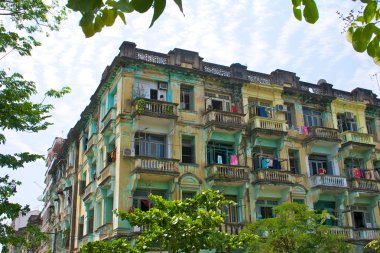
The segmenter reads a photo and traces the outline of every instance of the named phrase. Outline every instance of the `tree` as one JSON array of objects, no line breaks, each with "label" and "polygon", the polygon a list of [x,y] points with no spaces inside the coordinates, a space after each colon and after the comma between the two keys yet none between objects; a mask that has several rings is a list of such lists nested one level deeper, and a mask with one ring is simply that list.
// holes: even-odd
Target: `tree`
[{"label": "tree", "polygon": [[[7,56],[10,52],[16,52],[22,56],[31,55],[32,48],[41,44],[33,36],[37,33],[57,30],[60,23],[65,16],[65,8],[58,5],[58,0],[53,0],[49,3],[42,0],[9,0],[7,1],[0,1],[0,16],[4,17],[0,25],[0,53],[2,53],[0,60]],[[45,93],[45,97],[40,103],[33,102],[31,99],[37,92],[35,82],[24,80],[20,73],[13,73],[9,74],[4,69],[0,69],[0,145],[6,145],[6,138],[4,131],[10,130],[12,131],[31,132],[35,133],[46,129],[51,123],[47,121],[53,108],[53,104],[43,103],[46,97],[52,97],[59,98],[70,91],[70,88],[66,87],[59,91],[54,90],[50,90]],[[3,246],[2,251],[7,252],[5,245],[12,244],[18,247],[24,247],[35,246],[39,242],[25,238],[32,235],[33,239],[39,238],[43,238],[39,231],[32,227],[27,229],[27,233],[17,234],[9,224],[9,220],[13,220],[21,214],[25,214],[29,210],[28,206],[22,206],[17,203],[13,203],[9,200],[17,191],[17,186],[22,183],[12,179],[5,172],[0,175],[0,242]],[[32,154],[28,152],[20,152],[15,154],[6,154],[0,153],[0,168],[7,168],[15,170],[21,168],[26,164],[37,160],[44,157],[38,154]]]},{"label": "tree", "polygon": [[[126,25],[125,15],[134,12],[144,13],[153,8],[153,15],[150,26],[151,27],[164,11],[166,4],[166,0],[105,0],[68,0],[67,7],[82,14],[82,17],[79,23],[86,37],[92,37],[95,33],[100,32],[106,26],[112,26],[118,16]],[[353,10],[347,15],[340,14],[341,19],[346,23],[344,31],[349,42],[352,43],[354,49],[358,52],[366,52],[372,58],[376,64],[380,65],[380,30],[378,26],[380,19],[380,9],[378,6],[378,0],[361,0],[363,6],[356,11]],[[313,24],[317,22],[319,18],[319,12],[315,0],[292,0],[293,9],[293,13],[296,19],[300,21],[304,18],[306,22]],[[174,1],[183,14],[182,0],[174,0]]]},{"label": "tree", "polygon": [[[248,243],[248,252],[255,253],[267,252],[270,253],[330,253],[341,253],[350,252],[352,246],[345,242],[344,238],[330,233],[330,228],[323,224],[329,214],[324,210],[320,215],[313,210],[309,210],[306,205],[295,203],[285,203],[274,208],[275,218],[262,219],[251,225],[247,229],[242,232],[242,236]],[[253,236],[258,236],[256,240]]]},{"label": "tree", "polygon": [[379,253],[380,251],[380,239],[376,239],[378,240],[374,240],[368,243],[365,247],[365,248],[369,248],[373,250],[374,252]]},{"label": "tree", "polygon": [[[120,218],[129,222],[133,226],[139,226],[141,229],[141,234],[137,236],[133,250],[140,252],[144,252],[153,247],[159,248],[159,250],[167,250],[174,253],[183,252],[198,252],[202,249],[215,249],[230,252],[234,249],[242,248],[243,244],[238,236],[225,233],[220,230],[224,221],[224,214],[223,209],[226,205],[233,204],[233,202],[225,200],[221,193],[210,190],[206,190],[197,194],[193,198],[182,201],[176,200],[166,200],[159,196],[150,195],[149,198],[154,206],[146,212],[136,209],[130,212],[118,211],[117,213]],[[90,247],[105,247],[103,242],[94,242],[85,246],[80,251],[84,253],[95,253],[100,251],[90,250]],[[119,252],[131,252],[126,247],[126,251]]]}]

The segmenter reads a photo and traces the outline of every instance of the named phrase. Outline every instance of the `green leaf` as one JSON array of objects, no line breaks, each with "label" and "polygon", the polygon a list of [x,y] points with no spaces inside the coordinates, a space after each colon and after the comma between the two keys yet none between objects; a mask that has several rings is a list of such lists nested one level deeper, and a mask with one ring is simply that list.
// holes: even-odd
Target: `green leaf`
[{"label": "green leaf", "polygon": [[292,3],[294,7],[299,7],[300,6],[302,1],[300,0],[292,0]]},{"label": "green leaf", "polygon": [[121,0],[117,2],[115,2],[113,7],[123,12],[130,13],[134,11],[134,9],[132,5],[129,1],[125,0]]},{"label": "green leaf", "polygon": [[127,24],[126,21],[125,16],[123,12],[118,11],[118,15],[122,20],[125,25]]},{"label": "green leaf", "polygon": [[314,0],[303,0],[303,5],[304,3],[305,7],[303,11],[303,15],[305,19],[308,23],[314,24],[319,18],[319,14],[317,6]]},{"label": "green leaf", "polygon": [[94,24],[91,24],[87,26],[82,26],[82,30],[85,35],[86,38],[92,37],[95,33]]},{"label": "green leaf", "polygon": [[102,17],[103,21],[106,26],[111,26],[113,25],[118,14],[117,15],[117,10],[113,9],[103,9],[102,12]]},{"label": "green leaf", "polygon": [[362,16],[358,16],[356,19],[356,21],[363,23],[365,23],[364,17]]},{"label": "green leaf", "polygon": [[94,28],[94,29],[96,32],[100,32],[104,26],[104,22],[102,17],[98,15],[95,19]]},{"label": "green leaf", "polygon": [[349,27],[349,28],[346,33],[346,40],[350,42],[351,44],[352,42],[352,38],[354,30],[353,27]]},{"label": "green leaf", "polygon": [[153,4],[153,0],[132,0],[131,3],[133,7],[137,12],[144,13],[149,10],[149,9]]},{"label": "green leaf", "polygon": [[352,38],[352,44],[354,49],[358,52],[363,52],[366,50],[367,46],[367,45],[363,39],[363,29],[362,27],[358,27],[354,32]]},{"label": "green leaf", "polygon": [[94,17],[94,13],[92,12],[87,12],[85,13],[84,13],[79,23],[79,25],[83,27],[84,26],[89,26],[93,21]]},{"label": "green leaf", "polygon": [[365,22],[367,23],[371,22],[371,21],[375,16],[377,9],[377,1],[372,1],[368,3],[364,10],[363,14]]},{"label": "green leaf", "polygon": [[363,44],[364,42],[367,46],[370,41],[372,37],[373,32],[373,28],[374,24],[370,23],[371,24],[366,25],[363,30],[362,37],[363,35]]},{"label": "green leaf", "polygon": [[183,11],[182,0],[174,0],[174,1],[182,13],[185,13]]},{"label": "green leaf", "polygon": [[[378,41],[375,36],[375,38],[368,44],[367,49],[367,54],[372,57],[372,58],[376,56],[376,48],[378,48]],[[377,42],[377,46],[376,44]]]},{"label": "green leaf", "polygon": [[295,6],[293,6],[293,13],[297,20],[302,21],[302,13],[301,9],[300,9]]},{"label": "green leaf", "polygon": [[155,0],[154,3],[154,12],[150,26],[151,27],[152,27],[154,23],[160,16],[163,12],[165,8],[166,4],[166,0]]}]

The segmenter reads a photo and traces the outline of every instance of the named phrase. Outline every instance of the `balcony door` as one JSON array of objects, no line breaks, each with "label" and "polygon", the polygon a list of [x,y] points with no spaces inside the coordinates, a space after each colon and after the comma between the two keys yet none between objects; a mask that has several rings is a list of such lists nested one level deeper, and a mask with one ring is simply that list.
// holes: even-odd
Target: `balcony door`
[{"label": "balcony door", "polygon": [[230,164],[231,160],[231,155],[232,155],[236,154],[235,150],[232,144],[217,142],[213,142],[213,141],[208,143],[207,148],[207,160],[208,164]]},{"label": "balcony door", "polygon": [[140,133],[136,133],[135,138],[135,154],[138,156],[143,156],[159,158],[165,158],[166,156],[166,136],[164,135],[159,135],[144,133],[138,132]]},{"label": "balcony door", "polygon": [[[309,156],[309,163],[310,175],[314,175],[323,174],[333,175],[332,165],[332,161],[328,161],[327,156],[325,155],[317,155],[313,154]],[[322,174],[321,171],[324,170],[324,171]]]},{"label": "balcony door", "polygon": [[353,206],[352,209],[352,214],[353,224],[354,228],[372,228],[372,224],[370,214],[367,206]]}]

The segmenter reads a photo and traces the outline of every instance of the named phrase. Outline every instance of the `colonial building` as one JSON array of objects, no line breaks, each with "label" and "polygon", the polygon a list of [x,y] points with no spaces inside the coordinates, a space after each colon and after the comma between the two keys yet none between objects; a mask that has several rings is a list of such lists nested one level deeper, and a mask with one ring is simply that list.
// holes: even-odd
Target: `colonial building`
[{"label": "colonial building", "polygon": [[[56,139],[49,152],[46,177],[45,208],[42,213],[43,225],[53,236],[51,246],[57,252],[77,252],[84,243],[95,240],[107,240],[140,232],[139,228],[130,226],[112,213],[114,209],[129,210],[133,208],[150,209],[148,195],[152,193],[171,199],[189,198],[202,189],[210,188],[222,191],[228,199],[234,200],[239,205],[228,207],[224,230],[231,233],[238,233],[245,224],[273,216],[273,207],[284,202],[301,202],[316,210],[327,210],[338,218],[328,220],[333,232],[345,235],[349,241],[361,245],[380,236],[380,217],[378,201],[380,194],[380,125],[380,100],[369,90],[357,88],[350,92],[334,89],[332,85],[322,79],[315,84],[304,82],[294,73],[277,69],[268,75],[248,70],[246,66],[236,63],[228,67],[206,62],[195,52],[176,48],[166,54],[139,49],[132,42],[122,42],[119,53],[103,73],[100,83],[79,121],[71,130],[66,140]],[[56,152],[56,141],[62,141],[61,149]]]}]

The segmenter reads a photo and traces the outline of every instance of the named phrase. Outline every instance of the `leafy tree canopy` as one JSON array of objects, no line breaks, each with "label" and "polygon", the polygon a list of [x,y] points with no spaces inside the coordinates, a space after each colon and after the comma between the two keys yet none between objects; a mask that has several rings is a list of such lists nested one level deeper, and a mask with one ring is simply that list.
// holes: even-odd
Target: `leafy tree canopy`
[{"label": "leafy tree canopy", "polygon": [[[126,24],[126,19],[125,15],[133,12],[144,13],[153,7],[153,14],[150,26],[151,27],[164,11],[166,6],[166,0],[104,0],[68,0],[67,7],[82,14],[82,17],[79,23],[86,37],[92,37],[95,33],[100,32],[106,26],[112,26],[118,17]],[[352,43],[354,49],[358,52],[366,52],[373,59],[376,64],[380,65],[380,30],[378,26],[380,15],[380,9],[378,5],[378,0],[360,0],[363,6],[357,11],[352,10],[348,15],[339,15],[346,24],[345,32],[348,41]],[[319,14],[318,7],[315,0],[292,0],[293,12],[296,19],[300,21],[304,18],[306,22],[313,24],[317,22],[319,18]],[[182,0],[173,0],[183,14]]]},{"label": "leafy tree canopy", "polygon": [[[149,210],[144,212],[137,208],[131,212],[118,211],[117,213],[121,219],[127,220],[133,226],[139,226],[141,229],[141,234],[137,236],[133,249],[139,252],[144,252],[156,247],[160,250],[167,250],[174,253],[183,252],[198,252],[202,249],[215,249],[230,252],[234,249],[243,248],[243,243],[237,235],[232,235],[225,233],[219,230],[224,222],[224,215],[223,208],[227,205],[233,204],[233,202],[225,200],[221,193],[210,190],[206,190],[197,194],[193,198],[182,201],[176,200],[166,200],[159,196],[150,195],[149,197],[154,206]],[[101,251],[92,250],[107,247],[113,247],[112,243],[98,242],[92,242],[84,246],[81,250],[82,253],[96,253]],[[126,247],[124,252],[130,252],[131,248]]]},{"label": "leafy tree canopy", "polygon": [[[248,244],[248,252],[255,253],[332,253],[343,253],[350,252],[352,246],[346,242],[343,237],[331,233],[329,227],[323,224],[328,217],[328,213],[324,210],[320,215],[313,210],[309,210],[306,205],[295,203],[285,203],[274,208],[275,218],[262,219],[251,225],[247,229],[242,232],[242,236]],[[254,236],[258,236],[256,240]]]},{"label": "leafy tree canopy", "polygon": [[[41,44],[34,36],[37,33],[57,30],[66,13],[65,8],[58,5],[58,0],[45,1],[41,0],[9,0],[0,2],[0,15],[3,19],[0,23],[0,60],[12,52],[16,52],[22,56],[31,55],[32,48]],[[35,133],[46,129],[51,123],[46,121],[51,117],[50,113],[53,108],[52,104],[44,103],[44,99],[38,103],[32,101],[32,97],[37,94],[36,84],[32,81],[26,81],[20,73],[9,73],[4,69],[0,69],[0,145],[5,145],[7,140],[4,132],[8,130]],[[10,198],[16,193],[19,182],[10,178],[6,172],[2,172],[0,178],[0,242],[3,246],[1,252],[7,252],[5,245],[10,244],[22,248],[30,248],[38,245],[39,241],[45,238],[36,227],[30,226],[24,229],[23,233],[17,232],[9,225],[9,221],[14,219],[20,215],[28,213],[29,207],[10,202]],[[44,157],[42,155],[25,152],[19,152],[14,154],[8,154],[0,153],[0,168],[5,169],[11,169],[15,170],[21,168],[26,164]],[[65,86],[61,91],[50,90],[45,93],[45,97],[60,98],[71,90]]]}]

